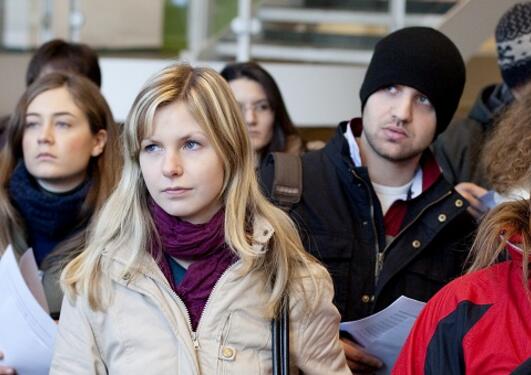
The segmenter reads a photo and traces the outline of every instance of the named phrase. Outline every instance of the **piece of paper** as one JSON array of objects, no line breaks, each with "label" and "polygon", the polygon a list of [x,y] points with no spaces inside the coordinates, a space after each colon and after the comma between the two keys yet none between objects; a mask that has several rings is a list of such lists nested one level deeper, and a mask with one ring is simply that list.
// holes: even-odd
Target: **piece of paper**
[{"label": "piece of paper", "polygon": [[44,309],[47,314],[49,314],[49,307],[46,298],[38,268],[34,255],[32,250],[30,249],[21,256],[19,260],[19,264],[20,272],[26,284],[34,298],[36,299],[40,306]]},{"label": "piece of paper", "polygon": [[[14,367],[19,375],[43,375],[48,374],[53,352],[54,343],[57,332],[57,326],[48,313],[39,303],[24,280],[12,249],[8,247],[0,260],[0,349],[4,354],[4,360],[0,360],[0,365]],[[31,260],[29,268],[26,263],[24,269],[27,280],[32,280],[32,289],[39,288],[34,282],[37,275],[27,274],[37,270],[31,266]],[[38,295],[42,292],[38,291]]]},{"label": "piece of paper", "polygon": [[411,329],[413,324],[425,303],[401,295],[398,299],[385,309],[368,317],[355,321],[341,323],[340,330],[349,333],[355,341],[361,345],[366,352],[380,359],[385,365],[376,373],[380,375],[389,374]]}]

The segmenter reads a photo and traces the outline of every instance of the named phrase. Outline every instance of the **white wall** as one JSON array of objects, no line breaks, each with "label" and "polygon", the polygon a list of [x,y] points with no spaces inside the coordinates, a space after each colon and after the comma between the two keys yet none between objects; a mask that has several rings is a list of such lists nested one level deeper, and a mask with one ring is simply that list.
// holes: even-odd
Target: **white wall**
[{"label": "white wall", "polygon": [[[364,69],[351,66],[335,66],[288,64],[264,64],[265,68],[272,74],[279,85],[289,111],[295,123],[300,126],[334,126],[337,122],[359,114],[358,84],[363,76]],[[135,97],[146,80],[153,74],[176,60],[101,58],[100,62],[102,70],[102,91],[109,103],[116,119],[121,121],[125,119]],[[23,52],[23,54],[0,54],[0,67],[2,87],[0,91],[0,116],[11,112],[24,89],[25,71],[31,55]],[[202,62],[201,65],[207,65],[219,71],[224,65],[218,62]]]},{"label": "white wall", "polygon": [[[265,68],[271,73],[279,85],[292,119],[299,126],[332,126],[343,120],[359,114],[358,85],[363,76],[365,69],[351,66],[336,66],[289,64],[264,64]],[[103,92],[109,103],[117,120],[124,120],[136,95],[145,81],[153,74],[165,66],[175,62],[171,60],[159,60],[103,58],[101,62],[103,78]],[[224,66],[220,62],[201,62],[200,65],[207,65],[219,71]]]},{"label": "white wall", "polygon": [[0,117],[11,113],[18,99],[23,92],[25,87],[25,74],[28,63],[30,59],[30,54],[26,53],[19,53],[7,54],[0,54]]}]

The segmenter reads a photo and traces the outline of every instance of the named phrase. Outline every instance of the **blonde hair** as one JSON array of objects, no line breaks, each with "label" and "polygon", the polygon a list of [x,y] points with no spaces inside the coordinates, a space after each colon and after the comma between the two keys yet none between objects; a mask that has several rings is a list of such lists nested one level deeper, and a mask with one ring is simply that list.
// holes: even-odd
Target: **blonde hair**
[{"label": "blonde hair", "polygon": [[472,248],[471,255],[473,262],[468,272],[473,272],[491,266],[499,260],[502,253],[513,235],[518,234],[522,236],[522,243],[517,245],[523,250],[522,267],[524,285],[527,289],[527,281],[529,277],[529,257],[531,253],[531,200],[518,200],[500,204],[490,211],[482,221]]},{"label": "blonde hair", "polygon": [[[127,119],[124,131],[124,168],[117,188],[103,208],[90,237],[88,248],[65,269],[62,275],[62,283],[68,295],[72,298],[81,293],[86,295],[92,309],[104,309],[108,302],[102,294],[102,274],[107,265],[102,256],[104,251],[110,255],[126,245],[131,255],[123,272],[138,273],[146,256],[151,256],[148,251],[150,242],[157,236],[147,205],[148,193],[142,177],[139,162],[140,145],[143,138],[151,133],[156,111],[166,105],[176,102],[183,103],[207,134],[223,164],[224,178],[222,193],[225,209],[225,241],[242,261],[242,274],[257,271],[262,275],[265,285],[271,285],[271,292],[266,308],[266,314],[270,316],[277,313],[285,296],[295,287],[294,277],[301,267],[308,269],[314,259],[305,252],[294,224],[285,213],[268,202],[259,189],[254,168],[254,155],[238,106],[228,85],[218,73],[208,68],[193,68],[188,65],[175,64],[164,69],[150,79],[141,90],[134,102]],[[256,216],[264,217],[273,226],[274,232],[265,252],[253,249],[252,226]]]},{"label": "blonde hair", "polygon": [[[92,135],[103,129],[107,132],[107,142],[102,153],[97,157],[91,158],[88,168],[91,172],[91,185],[81,208],[78,218],[78,226],[82,227],[86,225],[95,212],[100,208],[113,189],[117,181],[116,172],[120,170],[121,161],[118,129],[108,105],[95,84],[88,79],[84,77],[62,72],[54,72],[44,76],[29,86],[19,100],[6,130],[6,143],[0,154],[0,251],[3,251],[10,243],[18,253],[26,250],[28,246],[24,221],[11,202],[8,191],[8,185],[15,167],[23,158],[22,142],[26,121],[27,108],[34,99],[45,91],[65,87],[75,103],[87,117]],[[85,246],[85,230],[81,230],[69,238],[62,241],[45,260],[42,268],[60,267],[80,253]]]}]

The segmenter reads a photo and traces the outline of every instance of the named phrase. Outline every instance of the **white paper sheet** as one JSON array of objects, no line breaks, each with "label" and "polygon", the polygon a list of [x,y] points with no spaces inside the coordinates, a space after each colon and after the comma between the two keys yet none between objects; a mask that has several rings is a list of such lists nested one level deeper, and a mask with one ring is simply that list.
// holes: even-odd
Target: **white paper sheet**
[{"label": "white paper sheet", "polygon": [[379,358],[385,365],[376,373],[380,375],[389,374],[409,333],[416,318],[426,303],[402,296],[385,309],[368,317],[355,321],[341,323],[340,330],[347,332],[362,346],[366,352]]},{"label": "white paper sheet", "polygon": [[[48,374],[52,356],[55,338],[57,331],[57,326],[46,311],[39,303],[24,280],[32,280],[32,289],[38,288],[39,283],[35,285],[36,275],[29,274],[37,272],[37,268],[32,266],[31,261],[23,266],[27,277],[23,277],[11,247],[9,246],[0,260],[0,349],[4,354],[4,360],[0,360],[0,364],[14,367],[19,375],[43,375]],[[36,291],[38,295],[43,292],[41,287],[41,291]],[[42,299],[42,295],[36,298]]]}]

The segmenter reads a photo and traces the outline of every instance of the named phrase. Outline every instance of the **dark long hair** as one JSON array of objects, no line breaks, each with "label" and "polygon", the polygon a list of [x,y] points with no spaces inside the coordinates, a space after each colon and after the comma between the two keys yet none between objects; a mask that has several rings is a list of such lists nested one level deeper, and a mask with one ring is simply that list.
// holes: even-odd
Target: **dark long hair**
[{"label": "dark long hair", "polygon": [[245,78],[256,82],[262,86],[274,114],[274,121],[273,136],[269,145],[263,150],[262,154],[266,156],[269,152],[286,151],[287,143],[287,137],[290,135],[298,135],[298,132],[289,115],[280,91],[273,77],[263,68],[258,64],[254,62],[247,62],[243,63],[237,63],[226,65],[220,73],[225,79],[228,82],[241,78]]}]

